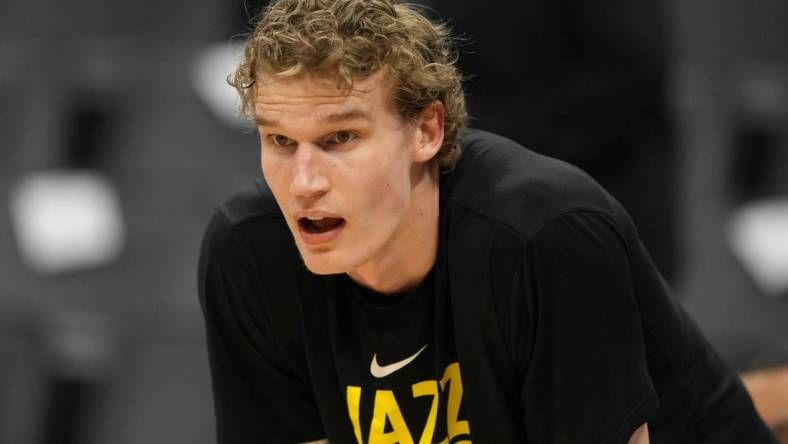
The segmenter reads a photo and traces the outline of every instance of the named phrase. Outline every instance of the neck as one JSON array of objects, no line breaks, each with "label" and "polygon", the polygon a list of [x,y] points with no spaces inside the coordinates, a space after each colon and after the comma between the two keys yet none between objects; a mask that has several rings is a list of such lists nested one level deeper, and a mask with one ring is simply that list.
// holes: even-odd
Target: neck
[{"label": "neck", "polygon": [[385,249],[385,253],[348,273],[353,280],[363,286],[384,294],[391,294],[406,291],[419,285],[426,277],[434,265],[437,255],[439,231],[439,172],[437,164],[433,162],[428,165],[415,166],[412,175],[412,183],[411,204],[397,231]]}]

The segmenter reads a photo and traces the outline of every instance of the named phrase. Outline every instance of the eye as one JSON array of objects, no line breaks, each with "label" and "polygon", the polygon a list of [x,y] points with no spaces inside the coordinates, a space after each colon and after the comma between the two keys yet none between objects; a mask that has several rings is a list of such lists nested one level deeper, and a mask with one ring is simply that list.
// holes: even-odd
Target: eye
[{"label": "eye", "polygon": [[285,147],[294,145],[295,141],[283,135],[277,134],[267,136],[273,145],[281,147]]},{"label": "eye", "polygon": [[332,144],[346,144],[353,141],[357,138],[356,134],[350,131],[343,130],[332,134],[327,140],[327,143]]}]

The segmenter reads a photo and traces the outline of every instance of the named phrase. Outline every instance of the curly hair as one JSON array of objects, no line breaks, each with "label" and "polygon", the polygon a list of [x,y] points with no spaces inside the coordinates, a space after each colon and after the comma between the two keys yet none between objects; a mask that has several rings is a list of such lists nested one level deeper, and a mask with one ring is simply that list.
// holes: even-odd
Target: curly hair
[{"label": "curly hair", "polygon": [[451,171],[460,155],[459,137],[466,125],[467,115],[461,75],[456,66],[457,55],[453,39],[445,25],[432,23],[413,7],[394,0],[276,0],[269,4],[246,42],[242,63],[227,80],[241,95],[241,113],[249,118],[253,112],[254,89],[256,75],[291,76],[306,73],[337,77],[339,88],[349,92],[355,79],[364,79],[384,68],[391,82],[394,108],[403,120],[410,121],[435,100],[441,101],[445,108],[443,145],[435,157],[442,171]]}]

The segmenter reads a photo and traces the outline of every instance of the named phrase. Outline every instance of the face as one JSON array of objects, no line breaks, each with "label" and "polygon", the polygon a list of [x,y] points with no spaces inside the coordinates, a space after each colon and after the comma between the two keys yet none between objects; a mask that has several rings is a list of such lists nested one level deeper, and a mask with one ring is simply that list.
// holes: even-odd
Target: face
[{"label": "face", "polygon": [[255,115],[261,139],[261,161],[263,173],[288,224],[304,262],[311,271],[318,274],[349,273],[375,261],[383,262],[405,244],[404,238],[410,237],[408,221],[413,212],[413,168],[425,164],[425,155],[418,150],[422,146],[419,125],[405,121],[393,111],[385,74],[379,73],[355,83],[350,93],[337,89],[337,80],[304,76],[281,79],[267,79],[256,83]]}]

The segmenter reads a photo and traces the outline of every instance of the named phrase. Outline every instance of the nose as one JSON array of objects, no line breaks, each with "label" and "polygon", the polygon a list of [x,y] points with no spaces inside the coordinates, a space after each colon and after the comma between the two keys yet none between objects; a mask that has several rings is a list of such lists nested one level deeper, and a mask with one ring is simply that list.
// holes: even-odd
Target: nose
[{"label": "nose", "polygon": [[324,174],[323,161],[320,148],[307,144],[301,144],[297,149],[293,159],[293,175],[290,187],[290,192],[297,197],[308,198],[314,198],[319,197],[326,193],[330,188],[330,181]]}]

